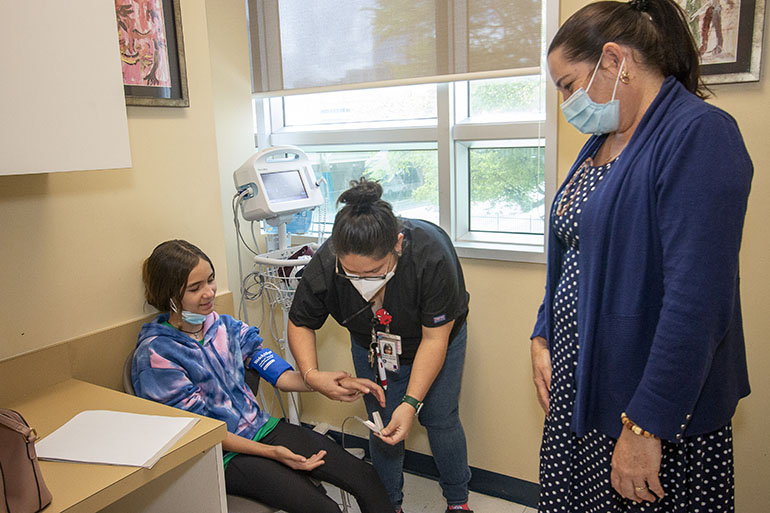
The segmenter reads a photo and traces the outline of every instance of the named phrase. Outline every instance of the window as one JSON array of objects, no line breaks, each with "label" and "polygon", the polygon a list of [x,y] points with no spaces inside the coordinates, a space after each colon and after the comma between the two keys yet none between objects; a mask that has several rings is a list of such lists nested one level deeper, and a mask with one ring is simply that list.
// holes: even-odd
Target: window
[{"label": "window", "polygon": [[468,148],[469,193],[469,211],[468,230],[475,232],[484,232],[539,236],[544,234],[544,154],[538,140],[529,142],[530,146],[523,146],[511,148]]},{"label": "window", "polygon": [[[306,151],[318,177],[325,177],[327,191],[325,207],[314,211],[312,230],[329,234],[339,194],[349,186],[350,180],[363,176],[381,181],[385,198],[400,216],[426,219],[439,225],[450,235],[461,257],[537,262],[544,262],[546,213],[556,185],[555,158],[555,119],[556,93],[545,77],[543,54],[540,68],[522,68],[517,76],[280,96],[254,99],[258,146],[296,145]],[[551,13],[544,13],[545,25],[555,27],[557,10],[551,5]]]},{"label": "window", "polygon": [[349,182],[362,176],[378,180],[383,187],[383,199],[391,203],[397,215],[427,220],[439,225],[437,152],[435,148],[429,149],[387,150],[389,149],[350,151],[321,151],[308,153],[317,177],[324,178],[326,185],[325,206],[314,213],[312,232],[323,231],[330,234],[333,221],[336,201],[340,194],[349,187]]},{"label": "window", "polygon": [[[518,121],[541,121],[545,108],[541,76],[529,76],[482,80],[467,82],[467,117],[477,122]],[[458,112],[464,112],[465,106],[457,104]],[[457,96],[464,99],[464,95]],[[461,90],[464,93],[465,87]]]},{"label": "window", "polygon": [[425,85],[356,90],[288,96],[283,98],[283,126],[288,127],[332,127],[339,124],[366,123],[381,124],[392,122],[399,124],[435,123],[436,113],[436,89],[434,83]]}]

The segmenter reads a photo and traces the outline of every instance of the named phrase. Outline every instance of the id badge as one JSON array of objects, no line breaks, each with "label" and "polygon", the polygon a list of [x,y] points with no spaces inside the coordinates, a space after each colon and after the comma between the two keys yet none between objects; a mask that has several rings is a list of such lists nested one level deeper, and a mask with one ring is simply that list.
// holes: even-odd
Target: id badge
[{"label": "id badge", "polygon": [[377,343],[379,348],[380,354],[385,370],[391,372],[398,373],[400,368],[399,361],[399,357],[401,346],[401,337],[398,335],[379,331],[376,333]]}]

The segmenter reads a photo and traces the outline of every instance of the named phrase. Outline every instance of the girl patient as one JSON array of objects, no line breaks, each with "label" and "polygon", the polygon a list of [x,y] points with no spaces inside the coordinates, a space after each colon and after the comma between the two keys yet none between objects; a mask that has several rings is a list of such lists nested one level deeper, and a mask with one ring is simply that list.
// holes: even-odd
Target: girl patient
[{"label": "girl patient", "polygon": [[[364,513],[392,513],[392,507],[385,490],[372,466],[352,456],[333,441],[307,428],[280,421],[260,409],[252,392],[243,379],[246,366],[254,368],[261,376],[282,391],[307,391],[301,375],[278,355],[263,347],[259,331],[227,315],[219,315],[213,310],[216,288],[214,267],[209,258],[196,246],[181,240],[171,240],[157,246],[142,267],[147,302],[162,312],[155,320],[144,325],[139,335],[133,362],[132,380],[137,395],[194,413],[221,420],[227,424],[227,436],[223,443],[227,493],[247,497],[288,512],[339,513],[340,508],[311,478],[329,482],[351,493]],[[383,402],[382,391],[369,381],[342,375],[345,386],[359,394],[372,393]]]}]

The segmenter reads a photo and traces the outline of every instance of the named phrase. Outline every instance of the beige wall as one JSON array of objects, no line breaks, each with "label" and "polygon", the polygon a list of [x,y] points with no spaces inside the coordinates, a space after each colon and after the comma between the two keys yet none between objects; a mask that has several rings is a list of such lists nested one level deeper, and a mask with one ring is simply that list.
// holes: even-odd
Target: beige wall
[{"label": "beige wall", "polygon": [[[201,246],[225,271],[225,251],[221,214],[210,61],[204,0],[182,0],[182,9],[191,107],[185,108],[128,107],[128,121],[133,167],[129,169],[74,172],[19,176],[0,176],[0,261],[2,265],[2,296],[0,300],[0,360],[135,319],[151,311],[143,307],[140,264],[158,242],[175,237],[186,238]],[[226,290],[229,282],[224,271],[218,276],[220,290]],[[6,119],[1,130],[13,130],[13,124]]]},{"label": "beige wall", "polygon": [[[214,114],[221,194],[221,207],[223,216],[228,276],[228,282],[235,291],[239,290],[238,263],[236,249],[236,234],[233,221],[232,200],[235,190],[232,173],[255,152],[255,140],[253,130],[253,111],[251,105],[251,84],[249,72],[250,65],[245,1],[236,0],[208,0],[206,9],[208,24],[209,47],[211,64]],[[242,247],[242,256],[245,270],[250,264],[252,255]]]}]

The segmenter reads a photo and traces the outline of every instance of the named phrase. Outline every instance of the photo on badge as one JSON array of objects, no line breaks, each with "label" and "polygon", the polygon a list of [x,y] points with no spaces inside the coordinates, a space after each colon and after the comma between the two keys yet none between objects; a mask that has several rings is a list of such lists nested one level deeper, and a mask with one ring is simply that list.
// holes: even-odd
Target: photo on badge
[{"label": "photo on badge", "polygon": [[385,370],[389,372],[398,372],[400,368],[399,361],[396,336],[386,333],[379,332],[377,335],[377,340],[379,347],[380,353]]}]

